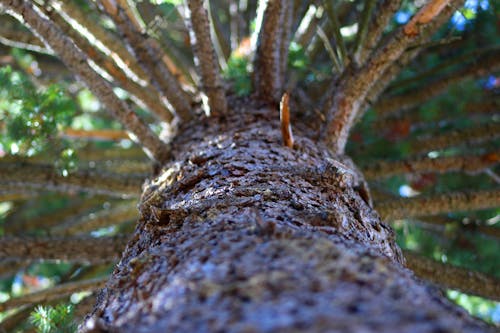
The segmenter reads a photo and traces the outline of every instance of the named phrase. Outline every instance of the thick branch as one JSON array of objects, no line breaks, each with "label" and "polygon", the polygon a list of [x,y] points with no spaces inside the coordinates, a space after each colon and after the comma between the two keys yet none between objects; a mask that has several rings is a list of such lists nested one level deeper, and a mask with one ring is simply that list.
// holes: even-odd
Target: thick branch
[{"label": "thick branch", "polygon": [[103,287],[107,281],[107,277],[103,278],[99,278],[88,280],[74,282],[70,282],[47,289],[10,299],[0,304],[0,312],[3,312],[7,310],[27,304],[47,302],[63,298],[71,294],[76,292],[97,290]]},{"label": "thick branch", "polygon": [[380,202],[376,204],[376,208],[382,218],[388,220],[401,219],[419,216],[432,215],[436,215],[448,212],[457,211],[479,210],[484,209],[500,207],[500,189],[491,190],[464,192],[455,192],[425,196],[419,196],[412,198],[401,198]]},{"label": "thick branch", "polygon": [[277,103],[281,96],[284,80],[281,63],[282,59],[281,53],[284,34],[282,27],[284,18],[290,4],[286,1],[282,0],[268,0],[262,21],[257,43],[256,57],[254,63],[254,76],[253,78],[254,88],[259,98],[272,103]]},{"label": "thick branch", "polygon": [[210,31],[210,27],[207,10],[203,7],[203,0],[186,0],[186,24],[189,28],[190,34],[190,39],[193,50],[198,71],[200,75],[203,93],[207,96],[210,113],[214,115],[223,114],[227,113],[227,102],[222,78],[220,72],[214,48],[211,41]]},{"label": "thick branch", "polygon": [[374,106],[377,114],[384,116],[399,111],[407,110],[443,93],[451,85],[467,79],[486,75],[500,69],[500,50],[494,50],[485,54],[474,60],[474,64],[465,67],[438,80],[417,89],[412,89],[410,92],[383,99]]},{"label": "thick branch", "polygon": [[72,43],[70,39],[61,32],[53,23],[42,16],[39,11],[31,3],[18,0],[1,0],[0,3],[17,12],[22,16],[27,25],[47,43],[51,49],[55,51],[66,65],[84,81],[89,88],[101,101],[105,105],[109,112],[137,137],[138,141],[142,144],[157,161],[164,161],[168,156],[168,151],[167,147],[134,112],[128,104],[118,98],[114,93],[112,87],[89,66],[86,56]]},{"label": "thick branch", "polygon": [[419,277],[439,285],[444,288],[458,290],[464,293],[470,294],[498,301],[500,300],[500,282],[497,278],[463,268],[438,262],[434,260],[426,258],[409,251],[403,251],[407,261],[407,266]]},{"label": "thick branch", "polygon": [[390,177],[394,175],[406,173],[425,173],[429,172],[440,173],[445,173],[453,171],[458,171],[470,173],[476,173],[500,163],[500,151],[479,155],[447,156],[435,158],[426,157],[428,156],[417,157],[405,160],[387,161],[376,161],[371,163],[363,169],[363,174],[367,179],[372,180]]},{"label": "thick branch", "polygon": [[52,166],[48,165],[25,162],[19,163],[0,163],[0,184],[13,184],[32,188],[36,189],[51,190],[62,192],[87,191],[93,193],[122,197],[135,197],[141,192],[142,179],[113,174],[105,174],[88,170],[81,170],[71,173],[65,177],[61,172]]},{"label": "thick branch", "polygon": [[[324,109],[327,116],[327,127],[322,132],[321,136],[324,140],[328,135],[328,141],[336,153],[343,153],[349,133],[362,107],[362,103],[370,90],[377,82],[387,69],[400,58],[403,53],[411,44],[419,34],[425,34],[425,30],[433,27],[427,24],[441,14],[447,13],[441,9],[435,12],[433,4],[443,1],[437,0],[433,0],[421,9],[412,19],[407,25],[396,31],[392,37],[369,58],[364,66],[359,69],[346,70],[340,81],[339,85],[333,89],[335,92],[332,97],[328,99]],[[431,10],[433,15],[429,19],[428,15]],[[407,28],[411,24],[411,29]],[[426,20],[421,19],[424,16]]]},{"label": "thick branch", "polygon": [[126,3],[121,1],[119,5],[115,5],[114,2],[107,0],[101,0],[102,6],[106,12],[113,20],[117,26],[122,36],[133,51],[135,56],[138,60],[140,65],[152,81],[153,85],[164,95],[175,111],[182,119],[189,120],[191,109],[191,99],[182,89],[178,81],[167,66],[165,61],[168,57],[162,52],[160,47],[155,40],[139,31],[127,15],[126,8],[120,7]]},{"label": "thick branch", "polygon": [[76,237],[0,237],[0,258],[6,259],[29,260],[61,260],[73,262],[98,263],[112,262],[118,259],[126,244],[129,236],[124,236],[104,237],[98,238],[87,236],[79,236]]}]

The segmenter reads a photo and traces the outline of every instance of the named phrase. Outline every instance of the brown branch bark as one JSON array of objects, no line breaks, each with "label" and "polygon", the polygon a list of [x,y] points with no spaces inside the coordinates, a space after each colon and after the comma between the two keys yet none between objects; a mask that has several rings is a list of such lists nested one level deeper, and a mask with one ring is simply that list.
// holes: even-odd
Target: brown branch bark
[{"label": "brown branch bark", "polygon": [[70,282],[46,289],[10,299],[0,304],[0,313],[10,309],[28,304],[47,302],[63,298],[73,293],[83,291],[93,291],[104,287],[107,277],[103,278],[99,278],[88,280],[74,282]]},{"label": "brown branch bark", "polygon": [[[132,72],[136,73],[139,78],[143,79],[147,79],[147,75],[142,69],[133,55],[129,52],[124,44],[117,35],[107,30],[96,22],[79,7],[78,7],[74,1],[67,1],[51,0],[51,3],[56,3],[61,9],[66,14],[88,30],[93,36],[111,50],[112,54],[111,55],[112,58],[119,57]],[[92,7],[94,4],[88,4]]]},{"label": "brown branch bark", "polygon": [[399,8],[401,4],[401,0],[383,0],[381,1],[377,1],[377,5],[371,21],[367,27],[364,37],[360,42],[353,56],[358,66],[362,66],[377,44],[381,39],[385,28],[395,13]]},{"label": "brown branch bark", "polygon": [[138,218],[138,212],[135,204],[129,203],[124,203],[110,209],[94,212],[86,216],[57,225],[51,232],[51,234],[58,235],[81,235],[98,229],[115,225]]},{"label": "brown branch bark", "polygon": [[121,197],[134,197],[140,194],[143,179],[124,176],[124,175],[96,172],[89,170],[81,170],[70,173],[65,178],[59,170],[50,165],[22,162],[20,163],[0,163],[0,184],[14,185],[23,186],[35,189],[50,190],[61,192],[65,192],[86,191],[92,193]]},{"label": "brown branch bark", "polygon": [[151,80],[153,85],[164,95],[173,109],[184,121],[191,117],[191,106],[192,100],[182,88],[178,81],[168,67],[164,59],[168,58],[161,49],[156,41],[143,33],[134,26],[131,21],[126,12],[126,8],[122,8],[123,3],[115,6],[114,2],[107,0],[101,0],[102,7],[107,14],[112,18],[123,38],[127,43],[133,52],[143,70]]},{"label": "brown branch bark", "polygon": [[376,4],[376,0],[368,0],[363,2],[363,10],[360,18],[358,24],[358,30],[354,42],[353,53],[353,58],[356,62],[359,67],[361,64],[359,57],[359,54],[363,46],[365,40],[368,33],[368,30],[374,9]]},{"label": "brown branch bark", "polygon": [[[334,152],[340,154],[344,153],[345,146],[350,131],[362,108],[362,104],[369,92],[389,67],[397,61],[403,53],[415,40],[418,35],[425,34],[427,30],[432,28],[432,25],[427,24],[432,20],[427,20],[431,10],[433,19],[437,16],[447,14],[447,11],[440,10],[436,12],[431,5],[439,0],[433,0],[418,12],[407,25],[397,30],[387,42],[371,55],[364,66],[358,69],[351,68],[345,71],[339,81],[333,83],[335,93],[326,102],[324,108],[324,112],[327,116],[327,125],[322,131],[320,138],[328,141]],[[406,26],[411,25],[411,30]],[[426,19],[420,19],[423,15]]]},{"label": "brown branch bark", "polygon": [[129,136],[127,132],[120,130],[105,129],[93,130],[78,130],[70,128],[67,128],[62,131],[61,136],[65,138],[74,138],[95,140],[114,141],[118,141],[124,139],[129,139]]},{"label": "brown branch bark", "polygon": [[98,238],[87,236],[63,237],[8,237],[0,237],[0,258],[6,259],[27,260],[62,260],[71,262],[94,263],[105,263],[112,262],[118,259],[128,240],[128,236],[102,237]]},{"label": "brown branch bark", "polygon": [[475,295],[496,301],[500,301],[500,280],[494,277],[479,272],[473,271],[460,267],[441,263],[436,261],[419,255],[411,251],[403,251],[407,261],[407,265],[418,277],[432,282],[444,288],[457,290],[469,294]]},{"label": "brown branch bark", "polygon": [[278,0],[269,0],[265,9],[257,42],[256,56],[254,62],[253,85],[258,97],[270,103],[277,104],[280,98],[282,93],[284,77],[283,76],[281,63],[283,59],[281,53],[284,34],[282,25],[285,14],[290,4],[286,4],[290,1]]},{"label": "brown branch bark", "polygon": [[[376,83],[370,89],[366,96],[356,119],[359,120],[368,108],[376,103],[380,96],[386,89],[390,83],[394,80],[401,71],[404,68],[424,50],[424,47],[413,47],[404,52],[398,60],[387,68],[381,75]],[[418,36],[416,36],[413,45],[422,45],[428,42],[432,37],[445,22],[450,19],[454,12],[463,5],[464,0],[451,0],[449,5],[442,10],[442,14],[437,17],[427,25],[427,28]]]},{"label": "brown branch bark", "polygon": [[437,215],[448,212],[457,211],[479,210],[484,209],[500,207],[500,189],[488,190],[464,192],[454,192],[424,196],[419,196],[411,198],[401,198],[380,202],[376,204],[376,208],[383,219],[388,220],[402,219],[419,216],[433,215]]},{"label": "brown branch bark", "polygon": [[17,25],[19,25],[19,23],[8,15],[0,15],[0,20],[2,21],[2,25],[0,25],[0,43],[7,46],[12,47],[18,48],[40,53],[50,54],[54,53],[51,50],[46,48],[42,41],[30,32],[21,30]]},{"label": "brown branch bark", "polygon": [[70,39],[66,36],[50,21],[40,15],[39,11],[31,3],[18,0],[2,0],[0,3],[21,15],[27,25],[49,45],[58,55],[67,66],[82,79],[89,88],[101,101],[106,107],[111,114],[136,136],[138,140],[156,161],[164,161],[168,156],[168,148],[135,113],[125,102],[121,100],[115,95],[111,86],[102,78],[88,65],[86,56],[72,43]]},{"label": "brown branch bark", "polygon": [[473,64],[465,67],[431,83],[417,89],[412,89],[410,92],[386,98],[379,101],[374,107],[378,115],[382,116],[386,116],[395,112],[403,111],[421,104],[434,97],[438,96],[443,93],[452,85],[467,79],[480,77],[496,71],[500,69],[500,50],[493,50],[475,59]]},{"label": "brown branch bark", "polygon": [[369,180],[373,180],[390,177],[394,175],[408,173],[425,173],[429,172],[440,173],[446,173],[456,171],[471,173],[477,173],[483,170],[494,166],[500,164],[500,151],[496,151],[480,155],[444,156],[435,158],[431,158],[426,156],[412,158],[404,160],[388,161],[381,160],[379,161],[373,161],[367,166],[363,168],[363,175]]},{"label": "brown branch bark", "polygon": [[173,118],[172,114],[166,109],[158,97],[149,86],[142,86],[133,80],[134,79],[127,71],[119,67],[117,63],[110,57],[105,54],[94,45],[71,25],[72,22],[68,21],[57,11],[52,8],[45,8],[43,11],[51,20],[55,24],[75,43],[77,47],[81,50],[98,66],[107,72],[113,78],[116,83],[133,95],[145,105],[157,118],[166,122],[170,122]]},{"label": "brown branch bark", "polygon": [[436,226],[440,226],[444,228],[448,225],[458,225],[460,229],[468,232],[474,232],[479,234],[485,236],[491,237],[500,240],[500,228],[493,226],[488,226],[486,221],[479,221],[472,219],[463,219],[461,220],[447,216],[425,216],[417,219],[419,223],[428,224]]},{"label": "brown branch bark", "polygon": [[201,79],[202,91],[207,97],[210,114],[214,115],[218,115],[227,113],[227,103],[223,81],[220,72],[219,65],[216,59],[216,54],[211,41],[209,20],[207,11],[203,5],[204,0],[186,0],[186,23],[190,32],[190,39],[195,58],[195,63]]},{"label": "brown branch bark", "polygon": [[410,141],[410,153],[417,154],[425,153],[430,151],[443,149],[455,146],[470,146],[479,143],[495,139],[500,137],[500,123],[491,122],[480,126],[463,129],[456,129],[442,133],[439,133],[434,135],[423,137]]},{"label": "brown branch bark", "polygon": [[53,212],[34,217],[26,218],[18,220],[19,219],[7,219],[4,225],[4,229],[5,235],[17,235],[28,234],[35,229],[40,229],[48,231],[54,226],[60,223],[79,215],[90,212],[94,208],[106,201],[106,198],[99,196],[93,196],[93,197],[82,199],[78,199],[69,203],[66,207]]}]

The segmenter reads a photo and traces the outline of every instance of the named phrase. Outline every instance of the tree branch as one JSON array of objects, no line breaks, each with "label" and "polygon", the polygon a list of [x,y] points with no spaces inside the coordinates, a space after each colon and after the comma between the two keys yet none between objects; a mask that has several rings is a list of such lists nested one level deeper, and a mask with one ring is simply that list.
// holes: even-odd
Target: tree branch
[{"label": "tree branch", "polygon": [[388,161],[381,160],[370,163],[370,165],[363,168],[363,174],[367,180],[373,180],[390,177],[394,175],[408,173],[423,173],[432,172],[441,174],[456,171],[471,173],[477,173],[483,170],[499,164],[500,162],[500,151],[496,151],[480,155],[444,156],[433,158],[425,156],[412,158],[404,160]]},{"label": "tree branch", "polygon": [[[324,112],[327,116],[327,125],[322,131],[320,136],[323,140],[327,139],[336,154],[343,154],[349,133],[358,115],[362,108],[362,104],[369,92],[389,67],[399,59],[403,53],[420,34],[424,35],[428,29],[432,29],[431,19],[447,14],[447,11],[439,10],[435,10],[434,4],[443,0],[433,0],[425,6],[403,27],[396,31],[388,41],[371,55],[364,66],[358,69],[352,68],[346,70],[340,80],[333,83],[335,93],[325,102]],[[411,24],[411,29],[407,27]]]},{"label": "tree branch", "polygon": [[[148,77],[139,65],[137,61],[131,53],[127,50],[125,46],[117,35],[112,33],[93,21],[89,15],[84,13],[81,8],[76,5],[74,1],[67,1],[51,0],[52,5],[56,4],[69,17],[77,22],[84,27],[98,40],[107,48],[111,51],[111,56],[113,59],[120,58],[126,66],[140,78],[145,80]],[[88,4],[91,6],[94,4]]]},{"label": "tree branch", "polygon": [[366,25],[366,31],[360,37],[359,47],[356,48],[353,57],[358,66],[362,66],[381,38],[384,30],[387,25],[392,18],[394,14],[399,8],[401,4],[401,0],[383,0],[381,1],[377,1],[377,6],[374,14],[371,23]]},{"label": "tree branch", "polygon": [[218,63],[216,59],[216,54],[211,41],[209,20],[207,11],[203,5],[203,0],[186,0],[186,23],[190,32],[190,39],[194,54],[198,72],[201,78],[202,90],[208,99],[208,105],[211,114],[216,115],[226,114],[227,110],[227,103],[223,81],[220,72]]},{"label": "tree branch", "polygon": [[0,184],[15,185],[33,188],[33,189],[54,190],[60,192],[64,192],[85,191],[98,194],[102,194],[121,197],[137,197],[140,193],[143,179],[114,174],[105,174],[88,170],[80,170],[75,172],[69,173],[66,177],[62,175],[60,171],[50,165],[38,164],[27,162],[19,163],[0,163]]},{"label": "tree branch", "polygon": [[27,234],[35,229],[40,229],[48,231],[54,226],[61,222],[71,218],[88,212],[102,204],[107,200],[100,196],[94,196],[92,197],[86,197],[82,199],[79,198],[71,202],[63,208],[49,213],[40,215],[36,217],[32,217],[21,219],[8,219],[4,225],[4,231],[5,235],[16,235]]},{"label": "tree branch", "polygon": [[479,234],[485,236],[491,237],[500,240],[500,228],[493,226],[489,226],[486,221],[479,221],[472,219],[465,218],[467,219],[458,220],[457,218],[452,218],[448,216],[425,216],[417,219],[417,221],[423,224],[438,226],[443,227],[443,229],[448,225],[458,225],[459,229],[459,233],[462,230],[470,232],[474,232]]},{"label": "tree branch", "polygon": [[149,152],[152,157],[158,161],[163,161],[168,158],[169,152],[167,147],[134,112],[126,103],[118,98],[114,93],[112,87],[91,68],[87,62],[87,58],[53,23],[41,15],[39,10],[28,2],[17,0],[1,0],[0,3],[21,15],[26,23],[37,34],[55,51],[66,65],[84,81],[89,88],[101,101],[107,108],[109,112],[129,130],[134,134],[145,149]]},{"label": "tree branch", "polygon": [[411,198],[401,198],[380,202],[376,205],[376,209],[384,220],[404,219],[418,216],[437,215],[448,212],[457,211],[479,210],[484,209],[500,207],[500,189],[489,190],[469,192],[455,192],[425,196],[419,196]]},{"label": "tree branch", "polygon": [[152,81],[153,85],[164,95],[177,114],[184,120],[188,120],[191,116],[191,106],[192,100],[182,89],[178,81],[167,66],[164,59],[168,58],[162,51],[157,42],[137,29],[130,19],[127,15],[127,9],[121,7],[126,3],[121,1],[119,5],[110,0],[100,0],[99,2],[106,13],[112,18],[125,41],[133,52],[143,70]]},{"label": "tree branch", "polygon": [[281,53],[284,34],[286,35],[283,30],[283,21],[290,5],[289,1],[281,0],[268,0],[258,37],[256,55],[253,66],[254,70],[253,84],[258,97],[270,103],[277,103],[281,97],[284,79],[282,71],[282,63],[283,57]]},{"label": "tree branch", "polygon": [[106,263],[118,260],[127,243],[128,236],[102,237],[98,238],[88,236],[68,237],[0,237],[0,258],[22,260],[61,260],[73,262],[94,263]]},{"label": "tree branch", "polygon": [[404,253],[407,261],[407,265],[418,277],[432,282],[444,288],[458,290],[464,293],[470,294],[498,301],[500,300],[500,282],[497,278],[463,268],[438,262],[434,260],[423,257],[411,251],[406,250]]},{"label": "tree branch", "polygon": [[46,48],[44,44],[34,35],[28,31],[21,31],[15,26],[18,22],[13,19],[7,15],[0,15],[0,17],[2,24],[0,27],[0,43],[10,47],[14,47],[40,53],[52,54],[52,51]]},{"label": "tree branch", "polygon": [[453,130],[438,134],[420,138],[410,141],[410,151],[414,154],[420,154],[435,150],[438,150],[454,146],[468,146],[487,141],[500,137],[500,123],[491,122],[480,126],[463,129],[453,129]]},{"label": "tree branch", "polygon": [[426,101],[441,94],[447,90],[450,85],[454,84],[467,79],[483,76],[496,71],[500,69],[500,49],[487,52],[474,60],[474,64],[467,66],[440,79],[417,89],[412,89],[407,93],[401,94],[383,99],[376,103],[374,107],[378,115],[382,116],[386,116],[398,111],[403,111],[421,104]]},{"label": "tree branch", "polygon": [[115,225],[138,218],[138,211],[134,204],[128,203],[124,203],[110,209],[98,211],[77,219],[73,219],[64,223],[57,225],[53,230],[53,234],[58,235],[81,235],[98,229]]},{"label": "tree branch", "polygon": [[98,278],[89,280],[70,282],[46,289],[10,299],[0,304],[0,312],[3,312],[7,310],[27,304],[47,302],[64,298],[72,293],[84,291],[92,291],[98,289],[103,288],[108,278],[107,276],[103,278]]}]

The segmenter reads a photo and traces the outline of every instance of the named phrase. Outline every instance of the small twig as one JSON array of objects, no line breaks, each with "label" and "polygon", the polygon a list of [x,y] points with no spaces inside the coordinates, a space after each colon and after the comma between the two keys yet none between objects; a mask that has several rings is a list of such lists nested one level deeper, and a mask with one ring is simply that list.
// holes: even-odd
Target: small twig
[{"label": "small twig", "polygon": [[281,100],[280,105],[280,115],[281,129],[284,145],[290,148],[293,148],[294,141],[290,121],[289,98],[289,93],[284,93]]}]

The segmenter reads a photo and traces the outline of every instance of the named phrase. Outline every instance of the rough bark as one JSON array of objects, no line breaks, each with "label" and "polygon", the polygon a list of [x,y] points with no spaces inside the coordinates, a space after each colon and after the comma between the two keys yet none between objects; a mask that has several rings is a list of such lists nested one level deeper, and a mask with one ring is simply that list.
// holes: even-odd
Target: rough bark
[{"label": "rough bark", "polygon": [[83,332],[329,332],[484,332],[488,329],[445,300],[433,289],[418,282],[404,265],[404,260],[390,230],[372,209],[360,175],[348,158],[329,154],[325,146],[310,139],[311,133],[297,125],[293,150],[283,145],[276,110],[242,107],[252,103],[243,100],[225,119],[212,118],[185,125],[172,144],[172,159],[146,187],[139,206],[141,215],[135,232],[111,278],[101,293],[96,306],[81,328]]}]

